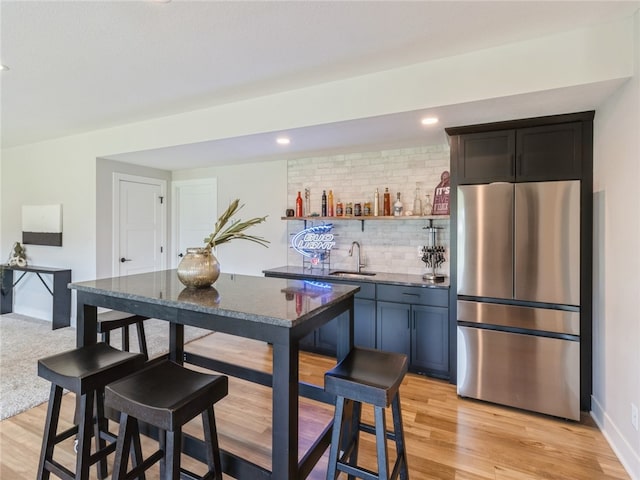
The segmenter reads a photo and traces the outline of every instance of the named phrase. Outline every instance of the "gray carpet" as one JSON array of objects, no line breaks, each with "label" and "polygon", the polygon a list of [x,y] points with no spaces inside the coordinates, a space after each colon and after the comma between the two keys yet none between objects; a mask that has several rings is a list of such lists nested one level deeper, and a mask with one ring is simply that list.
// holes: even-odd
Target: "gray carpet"
[{"label": "gray carpet", "polygon": [[[0,420],[14,415],[47,401],[51,384],[37,376],[37,359],[75,348],[76,330],[69,327],[51,331],[51,323],[17,314],[0,315]],[[151,319],[144,322],[149,354],[151,358],[168,352],[168,322]],[[192,327],[185,327],[185,343],[212,332]],[[112,332],[111,344],[120,347],[120,330]],[[131,340],[132,350],[137,351],[137,337],[135,328],[131,328]]]}]

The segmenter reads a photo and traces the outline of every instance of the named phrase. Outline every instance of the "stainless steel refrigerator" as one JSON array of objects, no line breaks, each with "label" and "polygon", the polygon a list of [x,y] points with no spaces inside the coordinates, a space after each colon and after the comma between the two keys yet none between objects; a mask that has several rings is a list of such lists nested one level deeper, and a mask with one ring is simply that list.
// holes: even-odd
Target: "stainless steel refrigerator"
[{"label": "stainless steel refrigerator", "polygon": [[522,183],[496,183],[485,185],[458,186],[457,331],[457,390],[459,395],[575,420],[580,416],[580,181]]}]

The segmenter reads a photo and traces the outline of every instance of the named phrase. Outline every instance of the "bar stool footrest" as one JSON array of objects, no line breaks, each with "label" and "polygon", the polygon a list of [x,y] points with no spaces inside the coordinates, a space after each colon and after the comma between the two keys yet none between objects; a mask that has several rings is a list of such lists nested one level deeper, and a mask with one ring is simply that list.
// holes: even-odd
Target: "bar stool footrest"
[{"label": "bar stool footrest", "polygon": [[47,460],[45,464],[47,470],[60,478],[64,480],[74,480],[75,476],[73,472],[54,460]]},{"label": "bar stool footrest", "polygon": [[[359,430],[364,432],[367,433],[374,435],[376,434],[375,429],[375,427],[369,424],[361,423],[359,427]],[[395,441],[396,440],[396,436],[394,432],[389,430],[385,430],[386,437],[387,439]]]},{"label": "bar stool footrest", "polygon": [[108,445],[97,452],[89,456],[89,465],[93,465],[99,461],[105,458],[110,454],[114,452],[116,448],[116,443],[114,442]]},{"label": "bar stool footrest", "polygon": [[162,450],[158,450],[155,452],[126,474],[125,480],[129,480],[137,478],[148,469],[153,465],[163,458],[164,453]]},{"label": "bar stool footrest", "polygon": [[365,480],[379,480],[379,477],[377,473],[367,469],[360,467],[353,466],[346,464],[342,463],[338,463],[336,470],[346,473],[346,474],[351,476],[355,476],[358,478]]},{"label": "bar stool footrest", "polygon": [[64,431],[59,433],[54,437],[53,444],[56,445],[61,442],[65,440],[78,433],[78,426],[76,425]]}]

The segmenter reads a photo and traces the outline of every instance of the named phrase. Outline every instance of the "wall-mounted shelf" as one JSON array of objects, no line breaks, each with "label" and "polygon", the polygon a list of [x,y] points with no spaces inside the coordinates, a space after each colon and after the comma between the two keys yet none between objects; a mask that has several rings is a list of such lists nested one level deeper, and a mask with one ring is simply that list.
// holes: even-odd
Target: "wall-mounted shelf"
[{"label": "wall-mounted shelf", "polygon": [[407,221],[423,221],[428,220],[430,226],[433,220],[449,220],[450,216],[448,215],[430,215],[428,216],[402,216],[398,217],[394,216],[350,216],[332,217],[324,216],[302,217],[281,217],[282,220],[291,221],[293,220],[304,221],[306,226],[306,221],[342,222],[341,221],[361,221],[361,230],[364,231],[364,221],[386,221],[390,222]]}]

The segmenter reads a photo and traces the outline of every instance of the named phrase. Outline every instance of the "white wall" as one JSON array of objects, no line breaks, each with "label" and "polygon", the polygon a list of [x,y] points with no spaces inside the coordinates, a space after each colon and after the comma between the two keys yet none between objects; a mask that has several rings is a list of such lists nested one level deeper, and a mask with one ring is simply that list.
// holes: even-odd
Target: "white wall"
[{"label": "white wall", "polygon": [[[272,161],[231,166],[177,171],[173,172],[173,181],[206,178],[216,178],[218,187],[218,215],[223,212],[232,200],[239,198],[244,206],[235,218],[244,219],[268,215],[267,221],[254,227],[250,231],[252,235],[262,236],[271,242],[268,249],[252,242],[237,240],[218,246],[216,252],[223,272],[229,272],[254,275],[261,275],[264,269],[286,265],[287,257],[287,245],[286,222],[281,220],[287,207],[287,161]],[[216,220],[212,219],[212,230]]]},{"label": "white wall", "polygon": [[635,14],[635,75],[598,110],[595,117],[594,160],[594,317],[593,348],[594,368],[593,415],[617,454],[633,478],[640,479],[640,433],[631,426],[631,402],[640,408],[640,316],[637,311],[640,294],[640,147],[640,11]]},{"label": "white wall", "polygon": [[[95,196],[95,159],[90,142],[79,140],[71,143],[67,138],[18,148],[3,152],[2,167],[2,233],[0,253],[8,255],[13,243],[21,240],[21,205],[62,204],[63,226],[63,247],[30,245],[26,246],[28,262],[33,265],[66,268],[72,269],[72,281],[95,278],[96,211]],[[38,318],[51,320],[51,296],[35,275],[28,275],[14,290],[14,311]]]}]

